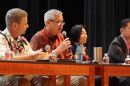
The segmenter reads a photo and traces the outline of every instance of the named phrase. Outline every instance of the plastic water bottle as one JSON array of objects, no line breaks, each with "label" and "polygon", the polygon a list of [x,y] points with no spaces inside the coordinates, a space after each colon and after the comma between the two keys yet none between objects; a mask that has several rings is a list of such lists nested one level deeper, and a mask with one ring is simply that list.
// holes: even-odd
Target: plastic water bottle
[{"label": "plastic water bottle", "polygon": [[103,57],[103,64],[109,64],[109,58],[107,53],[105,53]]},{"label": "plastic water bottle", "polygon": [[127,55],[126,60],[125,58],[125,63],[128,64],[130,64],[130,55]]},{"label": "plastic water bottle", "polygon": [[83,60],[82,49],[80,45],[81,44],[78,44],[76,50],[74,57],[76,61],[76,63],[82,63]]},{"label": "plastic water bottle", "polygon": [[11,54],[10,48],[7,48],[7,49],[5,53],[5,60],[11,60],[12,55]]}]

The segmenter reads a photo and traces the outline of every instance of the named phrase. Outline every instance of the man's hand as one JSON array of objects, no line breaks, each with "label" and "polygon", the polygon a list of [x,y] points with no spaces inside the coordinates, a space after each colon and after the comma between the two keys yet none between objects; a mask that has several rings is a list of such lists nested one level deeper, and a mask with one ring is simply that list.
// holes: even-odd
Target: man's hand
[{"label": "man's hand", "polygon": [[39,51],[35,51],[37,52],[34,52],[34,58],[33,56],[34,60],[43,59],[48,59],[49,55],[50,54],[43,52]]},{"label": "man's hand", "polygon": [[62,52],[71,47],[71,43],[69,39],[70,38],[66,38],[59,46],[59,48],[58,46],[55,50],[55,52],[57,55]]}]

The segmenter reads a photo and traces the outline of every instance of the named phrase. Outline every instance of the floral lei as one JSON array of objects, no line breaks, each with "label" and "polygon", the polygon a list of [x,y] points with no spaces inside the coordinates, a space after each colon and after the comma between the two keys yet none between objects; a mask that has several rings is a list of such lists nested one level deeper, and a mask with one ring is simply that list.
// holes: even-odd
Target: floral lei
[{"label": "floral lei", "polygon": [[17,40],[11,41],[11,39],[7,37],[8,36],[0,31],[0,34],[2,34],[8,42],[10,49],[10,50],[16,54],[19,52],[20,53],[25,49],[24,46],[25,45],[27,45],[28,44],[26,40],[23,36],[18,37]]},{"label": "floral lei", "polygon": [[10,46],[11,51],[15,52],[15,53],[19,52],[19,53],[23,51],[25,48],[24,47],[25,43],[27,45],[26,39],[22,36],[20,37],[15,41],[13,41],[9,44],[11,44],[11,48]]}]

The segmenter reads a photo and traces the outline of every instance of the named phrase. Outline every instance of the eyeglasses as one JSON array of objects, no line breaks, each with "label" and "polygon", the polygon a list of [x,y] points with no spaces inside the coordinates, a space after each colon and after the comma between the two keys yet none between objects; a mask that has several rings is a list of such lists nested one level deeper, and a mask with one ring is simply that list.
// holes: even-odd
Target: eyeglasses
[{"label": "eyeglasses", "polygon": [[66,23],[63,21],[59,21],[49,20],[57,24],[58,25],[64,25]]}]

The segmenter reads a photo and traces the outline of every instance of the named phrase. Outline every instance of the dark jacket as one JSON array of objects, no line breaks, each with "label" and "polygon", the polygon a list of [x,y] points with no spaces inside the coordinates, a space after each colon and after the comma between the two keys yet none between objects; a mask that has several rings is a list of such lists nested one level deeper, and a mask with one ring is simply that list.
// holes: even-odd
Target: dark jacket
[{"label": "dark jacket", "polygon": [[124,63],[125,61],[125,59],[128,53],[126,44],[125,43],[125,42],[121,36],[117,37],[119,38],[116,37],[112,42],[109,47],[108,51],[108,55],[110,59],[110,63]]}]

